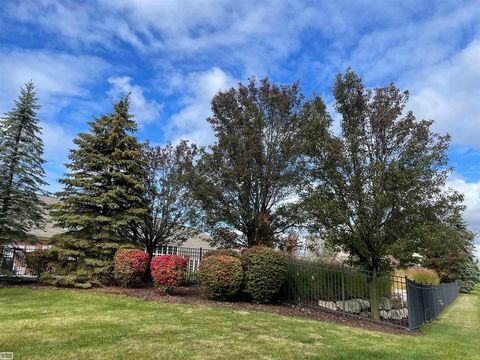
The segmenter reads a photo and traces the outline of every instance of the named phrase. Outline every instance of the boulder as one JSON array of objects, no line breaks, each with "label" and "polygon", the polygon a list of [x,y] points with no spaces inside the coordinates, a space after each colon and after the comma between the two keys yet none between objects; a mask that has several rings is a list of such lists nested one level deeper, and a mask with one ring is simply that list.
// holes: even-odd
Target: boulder
[{"label": "boulder", "polygon": [[408,307],[407,309],[406,307],[402,309],[403,318],[408,318]]},{"label": "boulder", "polygon": [[368,310],[370,307],[370,302],[368,300],[362,299],[356,299],[356,301],[358,301],[360,303],[362,310]]},{"label": "boulder", "polygon": [[329,301],[319,300],[319,306],[328,309],[333,310],[337,310],[337,306],[335,302],[331,301]]},{"label": "boulder", "polygon": [[388,311],[392,309],[392,304],[390,299],[385,297],[382,297],[380,301],[380,309],[382,309]]},{"label": "boulder", "polygon": [[404,305],[403,299],[396,297],[395,297],[391,299],[391,305],[392,309],[400,309],[404,308],[405,304]]},{"label": "boulder", "polygon": [[394,320],[401,320],[404,316],[404,314],[403,309],[391,309],[393,310],[389,311],[389,318],[390,318]]},{"label": "boulder", "polygon": [[380,317],[384,319],[389,319],[390,317],[390,311],[382,310],[380,310]]},{"label": "boulder", "polygon": [[337,301],[336,304],[339,310],[343,310],[346,312],[358,314],[362,312],[362,307],[359,301],[355,300],[348,300],[346,301]]}]

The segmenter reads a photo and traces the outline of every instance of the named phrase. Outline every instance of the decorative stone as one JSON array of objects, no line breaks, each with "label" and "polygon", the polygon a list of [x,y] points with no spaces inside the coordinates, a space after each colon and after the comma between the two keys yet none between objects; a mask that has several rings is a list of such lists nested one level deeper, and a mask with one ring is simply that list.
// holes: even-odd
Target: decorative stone
[{"label": "decorative stone", "polygon": [[389,315],[390,311],[382,310],[380,310],[380,317],[384,319],[389,319],[390,315],[390,313]]},{"label": "decorative stone", "polygon": [[362,299],[356,299],[360,304],[363,312],[363,310],[368,310],[370,307],[370,302],[368,300]]},{"label": "decorative stone", "polygon": [[319,306],[325,308],[332,310],[337,310],[337,306],[335,302],[331,301],[327,301],[319,300]]},{"label": "decorative stone", "polygon": [[404,314],[403,309],[392,309],[389,313],[389,318],[393,319],[394,320],[401,320],[404,316]]},{"label": "decorative stone", "polygon": [[407,309],[406,307],[402,309],[403,317],[404,318],[408,318],[408,307]]},{"label": "decorative stone", "polygon": [[391,299],[391,305],[392,309],[402,309],[404,307],[404,303],[402,299],[395,297]]},{"label": "decorative stone", "polygon": [[359,314],[357,313],[361,313],[362,309],[362,307],[359,301],[355,300],[348,300],[346,301],[340,301],[336,302],[336,304],[339,310],[345,310],[345,312],[354,313]]},{"label": "decorative stone", "polygon": [[385,297],[382,297],[380,303],[380,309],[382,309],[388,311],[392,309],[392,304],[390,299]]}]

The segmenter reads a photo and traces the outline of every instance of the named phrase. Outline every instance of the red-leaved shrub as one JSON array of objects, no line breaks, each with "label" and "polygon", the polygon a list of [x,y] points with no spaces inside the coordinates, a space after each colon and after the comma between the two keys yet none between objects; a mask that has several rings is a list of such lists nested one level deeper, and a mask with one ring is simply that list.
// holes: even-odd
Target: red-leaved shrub
[{"label": "red-leaved shrub", "polygon": [[114,263],[114,271],[116,280],[121,287],[132,287],[139,286],[148,267],[149,254],[144,251],[136,249],[119,249],[116,253]]},{"label": "red-leaved shrub", "polygon": [[178,255],[164,255],[162,256],[154,257],[151,262],[151,272],[152,278],[156,287],[165,292],[171,291],[175,287],[183,280],[186,270],[186,260],[182,257]]}]

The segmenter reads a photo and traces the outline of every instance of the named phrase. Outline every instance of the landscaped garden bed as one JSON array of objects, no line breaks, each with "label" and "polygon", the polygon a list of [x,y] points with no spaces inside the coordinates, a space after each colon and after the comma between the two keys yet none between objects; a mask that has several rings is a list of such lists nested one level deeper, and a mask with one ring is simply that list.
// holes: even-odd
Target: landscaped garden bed
[{"label": "landscaped garden bed", "polygon": [[324,310],[319,307],[305,305],[293,304],[278,301],[270,304],[256,304],[249,302],[240,300],[234,301],[222,301],[212,300],[207,297],[198,286],[190,286],[188,287],[178,287],[173,294],[165,294],[152,287],[139,289],[128,289],[116,287],[108,287],[91,290],[97,292],[121,295],[151,301],[159,301],[174,304],[189,304],[218,307],[249,311],[259,311],[277,314],[285,316],[304,318],[314,320],[330,322],[366,329],[399,334],[420,335],[421,333],[417,331],[409,331],[405,329],[394,327],[384,324],[373,322],[368,319],[364,319],[348,315],[344,316],[341,313]]}]

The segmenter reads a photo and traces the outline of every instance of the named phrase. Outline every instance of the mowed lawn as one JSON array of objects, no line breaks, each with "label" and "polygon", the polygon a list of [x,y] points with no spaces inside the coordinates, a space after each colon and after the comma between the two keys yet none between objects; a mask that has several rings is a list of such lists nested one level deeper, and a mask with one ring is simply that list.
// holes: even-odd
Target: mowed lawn
[{"label": "mowed lawn", "polygon": [[436,321],[424,328],[425,336],[418,337],[387,334],[362,330],[334,324],[284,317],[273,314],[185,305],[174,305],[84,291],[48,289],[6,288],[0,290],[0,351],[14,352],[14,359],[256,359],[480,359],[480,289],[473,295],[463,295]]}]

